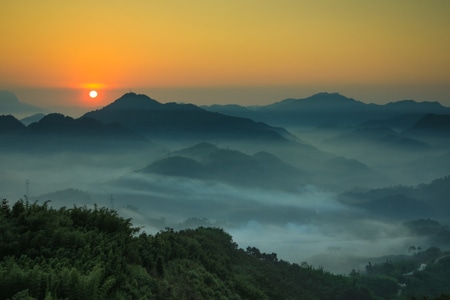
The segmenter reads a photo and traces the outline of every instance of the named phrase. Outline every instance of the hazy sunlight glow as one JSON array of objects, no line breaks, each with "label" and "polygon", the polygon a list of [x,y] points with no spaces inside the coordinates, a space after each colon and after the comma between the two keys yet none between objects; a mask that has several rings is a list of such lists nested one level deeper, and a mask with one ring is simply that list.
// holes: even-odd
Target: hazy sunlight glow
[{"label": "hazy sunlight glow", "polygon": [[18,87],[49,88],[76,88],[84,82],[102,82],[110,89],[170,88],[279,87],[307,87],[316,91],[337,91],[356,97],[362,89],[369,86],[372,97],[377,93],[415,98],[415,91],[431,91],[429,100],[450,101],[450,17],[450,1],[440,0],[357,1],[353,0],[331,1],[286,0],[280,1],[233,0],[227,1],[138,1],[128,2],[96,1],[88,5],[83,1],[23,1],[5,1],[0,12],[0,33],[4,41],[0,58],[0,88],[11,89]]}]

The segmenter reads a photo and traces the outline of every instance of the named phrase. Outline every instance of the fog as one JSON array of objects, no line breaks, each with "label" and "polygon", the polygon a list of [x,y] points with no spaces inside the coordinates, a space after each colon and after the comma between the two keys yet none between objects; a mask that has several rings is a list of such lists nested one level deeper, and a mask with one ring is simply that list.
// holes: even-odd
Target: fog
[{"label": "fog", "polygon": [[[254,185],[240,185],[214,179],[198,179],[185,176],[172,176],[141,172],[142,168],[167,156],[165,150],[157,149],[133,150],[117,153],[93,153],[61,152],[49,154],[3,153],[1,157],[0,183],[1,197],[13,202],[20,199],[43,202],[51,199],[50,205],[57,207],[87,206],[91,208],[95,204],[117,210],[121,216],[132,219],[133,225],[148,233],[153,234],[168,227],[178,229],[201,226],[221,227],[231,235],[240,248],[257,247],[263,252],[276,253],[280,259],[298,263],[306,262],[336,273],[348,274],[352,269],[363,271],[366,264],[386,255],[407,255],[409,246],[416,245],[425,248],[432,245],[427,238],[414,235],[403,225],[405,218],[385,218],[381,215],[372,215],[367,209],[341,202],[338,196],[350,186],[348,178],[354,178],[352,174],[342,173],[335,179],[332,171],[324,172],[323,166],[313,169],[314,164],[301,164],[305,159],[291,156],[292,149],[269,149],[285,161],[291,159],[292,166],[301,166],[312,175],[310,180],[299,181],[294,187],[289,189]],[[393,183],[411,182],[416,179],[398,177]],[[373,186],[373,182],[367,182],[366,188]],[[252,154],[248,148],[241,153]],[[382,167],[375,172],[387,172]],[[423,218],[434,217],[425,214]],[[445,224],[448,220],[439,219]]]},{"label": "fog", "polygon": [[[203,109],[196,106],[174,103],[163,104],[146,96],[129,92],[104,108],[93,111],[78,119],[52,113],[26,126],[11,116],[0,116],[0,198],[8,199],[12,203],[20,199],[50,203],[53,207],[98,206],[112,208],[144,232],[154,234],[166,228],[178,230],[203,226],[219,227],[230,233],[240,248],[255,247],[266,253],[276,253],[280,259],[298,263],[305,262],[332,272],[346,274],[354,270],[364,271],[367,262],[383,261],[387,257],[407,255],[411,245],[423,249],[433,246],[448,248],[450,239],[432,233],[420,234],[406,222],[421,219],[437,220],[448,237],[450,180],[450,141],[448,137],[449,108],[433,103],[418,103],[410,101],[385,106],[367,105],[335,93],[319,93],[308,99],[283,101],[264,107],[245,108],[233,106],[229,112],[248,113],[256,119],[239,118]],[[420,112],[429,109],[434,113],[425,115]]]}]

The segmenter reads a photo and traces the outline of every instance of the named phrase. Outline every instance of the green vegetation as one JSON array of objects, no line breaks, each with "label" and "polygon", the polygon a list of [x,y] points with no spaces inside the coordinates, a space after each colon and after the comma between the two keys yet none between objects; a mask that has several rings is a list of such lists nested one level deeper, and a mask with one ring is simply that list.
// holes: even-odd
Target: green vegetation
[{"label": "green vegetation", "polygon": [[[292,264],[278,259],[276,254],[261,253],[257,248],[240,249],[229,234],[218,228],[200,228],[177,231],[169,228],[154,235],[148,235],[133,227],[130,220],[119,217],[115,211],[104,208],[92,208],[80,207],[53,209],[46,203],[41,204],[19,201],[11,205],[4,199],[0,206],[0,298],[6,299],[228,299],[396,299],[402,273],[379,271],[379,266],[374,265],[367,275],[338,276],[306,264]],[[429,266],[426,270],[408,277],[412,284],[407,283],[408,293],[403,292],[402,296],[434,296],[448,291],[450,259],[443,257],[439,262]]]},{"label": "green vegetation", "polygon": [[[379,295],[384,291],[385,292],[400,284],[402,287],[400,294],[394,299],[415,299],[415,297],[424,297],[423,299],[431,299],[426,297],[436,297],[436,299],[450,299],[450,253],[443,253],[438,247],[431,247],[423,251],[419,251],[407,259],[402,259],[397,261],[387,260],[383,263],[371,265],[370,261],[366,268],[366,273],[362,275],[354,272],[352,276],[360,278],[365,284]],[[373,286],[371,282],[374,278],[384,278],[386,286]],[[376,284],[380,284],[379,280]]]}]

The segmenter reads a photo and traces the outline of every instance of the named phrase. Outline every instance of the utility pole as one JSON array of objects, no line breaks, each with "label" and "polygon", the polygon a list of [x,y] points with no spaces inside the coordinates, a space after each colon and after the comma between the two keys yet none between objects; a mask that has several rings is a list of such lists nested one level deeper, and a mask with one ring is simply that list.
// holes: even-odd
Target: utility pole
[{"label": "utility pole", "polygon": [[26,184],[26,192],[25,197],[28,198],[29,198],[29,188],[30,180],[28,179],[27,178],[25,182]]}]

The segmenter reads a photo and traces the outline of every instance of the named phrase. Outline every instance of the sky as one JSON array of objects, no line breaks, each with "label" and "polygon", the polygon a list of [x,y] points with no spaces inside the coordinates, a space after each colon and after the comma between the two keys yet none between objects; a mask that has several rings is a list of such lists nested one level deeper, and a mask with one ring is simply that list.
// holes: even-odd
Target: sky
[{"label": "sky", "polygon": [[[235,103],[243,105],[264,105],[290,97],[303,98],[318,92],[337,92],[368,103],[384,103],[397,100],[438,101],[450,107],[450,0],[383,0],[371,1],[349,0],[310,1],[302,0],[227,0],[195,0],[183,1],[138,0],[126,1],[113,0],[75,1],[45,0],[4,0],[0,5],[0,34],[2,41],[0,52],[0,90],[8,90],[15,93],[21,101],[36,105],[98,107],[113,101],[128,91],[146,94],[161,102],[187,102],[199,105],[217,103]],[[98,90],[98,97],[92,100],[87,94],[93,89]]]}]

